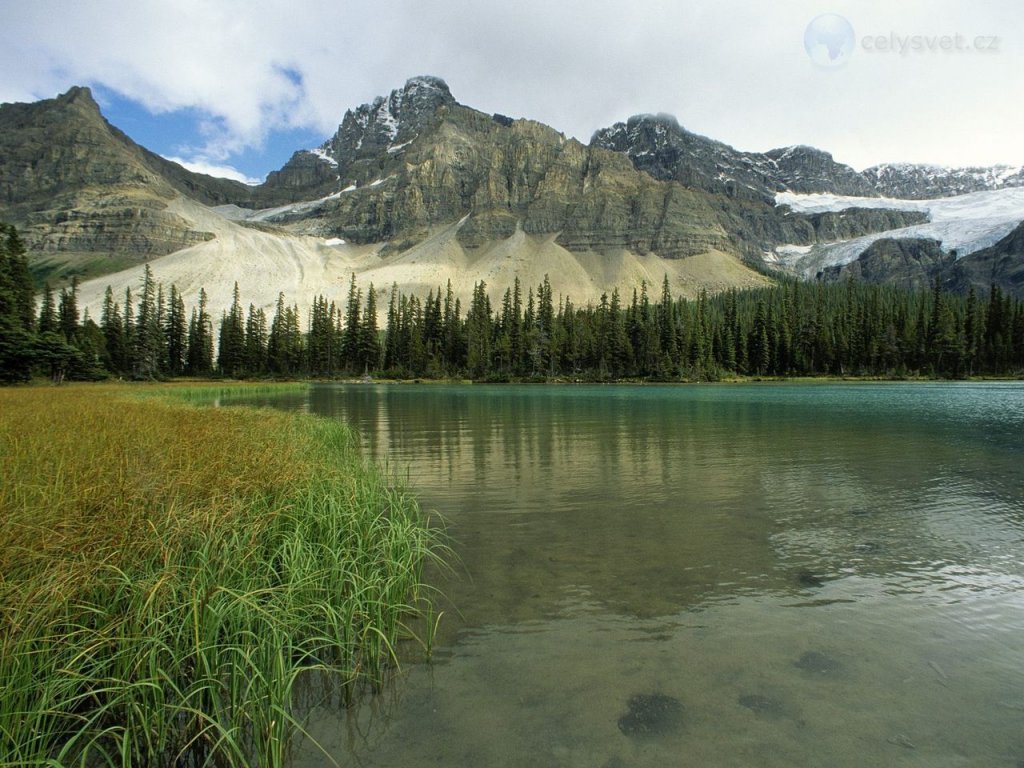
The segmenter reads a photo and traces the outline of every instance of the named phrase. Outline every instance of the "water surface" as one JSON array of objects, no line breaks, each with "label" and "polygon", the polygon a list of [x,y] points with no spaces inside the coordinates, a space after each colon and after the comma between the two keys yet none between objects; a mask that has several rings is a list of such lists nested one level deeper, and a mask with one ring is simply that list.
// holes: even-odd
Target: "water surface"
[{"label": "water surface", "polygon": [[[309,732],[339,763],[367,766],[1010,766],[1024,766],[1024,388],[1017,384],[832,384],[724,386],[317,386],[276,403],[346,420],[357,426],[370,453],[406,474],[425,507],[443,513],[459,561],[453,575],[432,577],[450,598],[433,664],[408,664],[388,690],[347,711],[326,705],[312,712]],[[323,756],[307,742],[297,750],[296,766],[323,765]]]}]

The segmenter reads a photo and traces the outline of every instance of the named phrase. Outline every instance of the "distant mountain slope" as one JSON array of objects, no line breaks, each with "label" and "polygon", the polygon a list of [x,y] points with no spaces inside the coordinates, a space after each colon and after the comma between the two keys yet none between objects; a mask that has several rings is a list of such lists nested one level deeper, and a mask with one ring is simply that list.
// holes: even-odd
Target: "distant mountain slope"
[{"label": "distant mountain slope", "polygon": [[975,252],[959,260],[943,273],[943,281],[946,287],[961,292],[966,292],[972,287],[981,292],[987,291],[992,284],[996,284],[1005,292],[1018,297],[1024,296],[1024,223],[1022,223],[997,243],[989,247]]},{"label": "distant mountain slope", "polygon": [[188,223],[167,210],[168,202],[183,193],[203,202],[234,200],[244,201],[249,191],[242,184],[193,173],[140,147],[104,119],[88,88],[73,88],[58,98],[30,104],[6,104],[0,107],[0,217],[17,225],[34,257],[32,265],[38,276],[103,273],[141,257],[160,256],[208,239],[209,234],[192,228]]},{"label": "distant mountain slope", "polygon": [[877,194],[872,185],[852,168],[834,161],[830,154],[811,147],[795,146],[758,153],[743,152],[725,144],[688,131],[670,115],[637,115],[594,134],[591,144],[629,155],[635,167],[661,179],[671,180],[710,191],[769,200],[777,191],[789,191],[806,193],[819,192],[869,196]]},{"label": "distant mountain slope", "polygon": [[[569,251],[557,243],[555,235],[530,235],[519,229],[507,237],[467,249],[458,235],[468,220],[431,228],[420,242],[403,250],[380,243],[363,245],[230,221],[215,211],[179,195],[167,208],[195,228],[210,232],[214,238],[148,262],[157,281],[174,285],[193,303],[201,287],[207,291],[211,315],[217,317],[231,305],[233,286],[237,282],[243,301],[272,312],[280,291],[289,303],[308,308],[319,294],[343,304],[351,274],[365,292],[372,284],[379,295],[377,305],[382,322],[387,308],[387,294],[393,285],[405,293],[425,297],[429,291],[443,290],[450,280],[454,294],[467,308],[476,282],[484,281],[495,305],[518,276],[526,294],[548,275],[556,297],[570,297],[575,304],[598,303],[602,293],[610,293],[616,288],[627,290],[645,280],[653,292],[667,275],[675,295],[695,298],[703,288],[715,293],[724,289],[765,286],[771,281],[747,268],[734,255],[713,251],[684,259],[665,259],[653,253],[641,255],[622,249],[615,251]],[[98,318],[107,286],[119,300],[129,287],[136,295],[144,277],[141,264],[81,284],[78,304]]]},{"label": "distant mountain slope", "polygon": [[671,179],[707,190],[735,195],[769,198],[778,192],[813,193],[905,199],[927,199],[1024,186],[1024,167],[1003,165],[988,167],[951,168],[926,164],[896,163],[877,165],[860,172],[833,159],[832,155],[819,149],[800,145],[759,152],[743,152],[723,143],[685,130],[672,115],[637,115],[594,133],[591,144],[627,154],[636,167],[660,179]]},{"label": "distant mountain slope", "polygon": [[[435,282],[487,279],[492,295],[499,294],[518,275],[528,284],[548,272],[560,291],[575,298],[596,297],[620,280],[623,289],[668,275],[678,293],[762,284],[771,269],[781,268],[813,279],[829,268],[852,263],[878,239],[935,239],[944,253],[960,247],[959,257],[994,244],[1024,217],[1013,205],[995,223],[968,211],[955,222],[931,201],[894,201],[881,194],[887,189],[966,189],[966,184],[1010,188],[1023,180],[1012,168],[942,174],[915,166],[889,166],[860,174],[819,149],[798,146],[751,154],[685,130],[672,117],[641,115],[597,132],[588,146],[534,121],[486,114],[459,103],[439,77],[415,77],[386,96],[346,111],[336,133],[319,147],[300,151],[258,187],[194,173],[139,146],[104,119],[87,89],[75,88],[57,98],[32,104],[0,104],[0,220],[10,220],[23,231],[37,278],[116,274],[115,282],[137,280],[145,260],[187,285],[204,275],[211,295],[229,292],[235,274],[242,283],[263,275],[252,297],[339,292],[339,275],[354,272],[365,282],[436,288]],[[826,206],[779,205],[779,195],[804,199],[809,192],[833,196]],[[870,275],[883,281],[889,260],[881,246],[870,254]]]},{"label": "distant mountain slope", "polygon": [[894,163],[874,166],[864,170],[862,174],[880,195],[893,198],[914,199],[929,199],[1024,186],[1024,167],[1003,165],[988,167],[951,168],[940,166],[904,163]]},{"label": "distant mountain slope", "polygon": [[988,287],[992,281],[1014,295],[1024,295],[1020,282],[1013,279],[1015,268],[1006,261],[1018,260],[1024,267],[1024,250],[1005,245],[1007,237],[1019,230],[1024,217],[1024,188],[1006,188],[930,200],[903,200],[843,197],[834,195],[801,195],[780,192],[776,200],[788,209],[813,214],[847,215],[859,210],[858,206],[880,206],[884,209],[910,209],[926,214],[928,221],[879,233],[806,247],[783,246],[775,250],[780,264],[793,273],[809,279],[844,279],[849,276],[874,282],[926,285],[939,273],[954,288],[966,291],[969,285]]}]

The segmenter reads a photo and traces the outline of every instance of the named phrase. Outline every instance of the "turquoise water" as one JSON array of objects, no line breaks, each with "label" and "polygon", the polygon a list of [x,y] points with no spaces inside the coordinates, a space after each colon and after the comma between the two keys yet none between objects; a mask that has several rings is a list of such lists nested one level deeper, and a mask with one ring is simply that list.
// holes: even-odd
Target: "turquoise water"
[{"label": "turquoise water", "polygon": [[[368,766],[1011,766],[1024,763],[1024,385],[987,383],[668,386],[317,386],[276,403],[346,420],[357,426],[370,453],[406,475],[425,507],[443,513],[459,561],[453,573],[432,576],[449,599],[433,664],[408,663],[387,690],[348,710],[326,705],[311,712],[309,733],[338,763]],[[297,766],[326,765],[324,755],[306,741],[296,752]]]}]

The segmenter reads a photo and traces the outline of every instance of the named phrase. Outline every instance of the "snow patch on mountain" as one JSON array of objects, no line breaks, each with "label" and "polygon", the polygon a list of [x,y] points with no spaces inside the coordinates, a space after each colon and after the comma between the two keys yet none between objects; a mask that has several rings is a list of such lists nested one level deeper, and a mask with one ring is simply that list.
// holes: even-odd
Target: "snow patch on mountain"
[{"label": "snow patch on mountain", "polygon": [[241,208],[235,205],[226,205],[211,207],[210,210],[229,221],[272,222],[285,217],[293,217],[300,214],[308,214],[312,213],[325,202],[339,198],[344,194],[355,190],[356,186],[352,185],[347,188],[315,200],[303,201],[265,209],[255,210]]},{"label": "snow patch on mountain", "polygon": [[314,155],[324,162],[337,169],[339,163],[332,157],[324,147],[319,147],[317,148],[307,150],[309,153]]},{"label": "snow patch on mountain", "polygon": [[906,200],[890,198],[870,198],[825,194],[798,194],[787,192],[777,193],[776,205],[785,205],[795,212],[809,214],[844,211],[853,208],[879,208],[925,212],[929,218],[928,222],[839,242],[816,245],[807,250],[806,246],[785,245],[777,247],[769,260],[805,277],[813,278],[826,267],[844,265],[854,261],[874,242],[883,238],[924,238],[938,240],[946,253],[954,253],[960,258],[993,245],[1012,231],[1024,218],[1024,188],[1006,188],[928,200]]}]

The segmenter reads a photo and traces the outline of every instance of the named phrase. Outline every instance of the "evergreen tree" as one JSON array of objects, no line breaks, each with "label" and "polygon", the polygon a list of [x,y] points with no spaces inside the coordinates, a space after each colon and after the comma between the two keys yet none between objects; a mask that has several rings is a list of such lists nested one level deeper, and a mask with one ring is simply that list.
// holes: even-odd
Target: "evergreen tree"
[{"label": "evergreen tree", "polygon": [[133,370],[135,363],[135,336],[136,330],[134,316],[134,309],[133,298],[130,286],[125,289],[123,309],[123,336],[125,348],[124,372],[129,373]]},{"label": "evergreen tree", "polygon": [[129,367],[128,354],[125,341],[124,324],[119,307],[113,296],[112,288],[108,286],[105,292],[101,315],[101,328],[104,338],[105,354],[102,358],[106,368],[113,373],[123,374],[127,372]]},{"label": "evergreen tree", "polygon": [[57,310],[54,297],[54,292],[48,281],[44,287],[37,327],[37,331],[40,335],[58,331],[58,325]]},{"label": "evergreen tree", "polygon": [[321,377],[328,377],[334,375],[337,362],[334,358],[335,344],[334,345],[335,326],[334,319],[326,298],[321,295],[315,298],[310,312],[309,327],[306,346],[308,362],[308,370],[311,375]]},{"label": "evergreen tree", "polygon": [[360,366],[361,292],[357,285],[355,274],[352,273],[346,305],[342,344],[343,361],[342,366],[347,372],[356,372]]},{"label": "evergreen tree", "polygon": [[77,303],[77,294],[78,284],[77,277],[73,277],[69,287],[61,290],[58,312],[58,329],[66,341],[72,342],[78,330],[79,324],[79,313]]},{"label": "evergreen tree", "polygon": [[136,377],[151,378],[159,376],[163,344],[163,330],[160,325],[157,297],[157,288],[148,263],[144,270],[143,288],[138,307],[134,337],[133,362],[133,372]]},{"label": "evergreen tree", "polygon": [[466,336],[467,352],[466,365],[469,375],[474,378],[483,378],[491,372],[492,321],[490,303],[486,291],[486,284],[482,281],[474,286],[473,295],[466,321]]},{"label": "evergreen tree", "polygon": [[8,316],[16,326],[31,334],[35,325],[35,292],[23,243],[14,225],[0,223],[0,311]]},{"label": "evergreen tree", "polygon": [[243,366],[246,373],[251,376],[260,375],[264,373],[266,369],[268,334],[266,319],[264,311],[250,303],[245,325]]},{"label": "evergreen tree", "polygon": [[378,331],[376,303],[374,286],[371,282],[368,287],[366,305],[359,330],[358,361],[364,372],[379,370],[381,363],[381,349]]},{"label": "evergreen tree", "polygon": [[220,327],[217,364],[221,375],[236,377],[244,375],[245,351],[245,329],[239,289],[237,282],[234,284],[232,304],[230,308],[222,317]]},{"label": "evergreen tree", "polygon": [[208,301],[205,289],[200,288],[198,300],[198,307],[193,309],[188,332],[187,372],[193,376],[209,376],[213,370],[213,333],[212,320],[207,310]]},{"label": "evergreen tree", "polygon": [[31,281],[23,246],[15,228],[7,224],[0,224],[0,381],[7,382],[23,381],[30,378],[33,364],[38,363],[39,349]]},{"label": "evergreen tree", "polygon": [[187,337],[188,331],[184,301],[176,286],[172,284],[170,291],[169,303],[166,321],[164,327],[167,368],[167,373],[172,376],[180,376],[186,369],[188,360],[187,353]]}]

